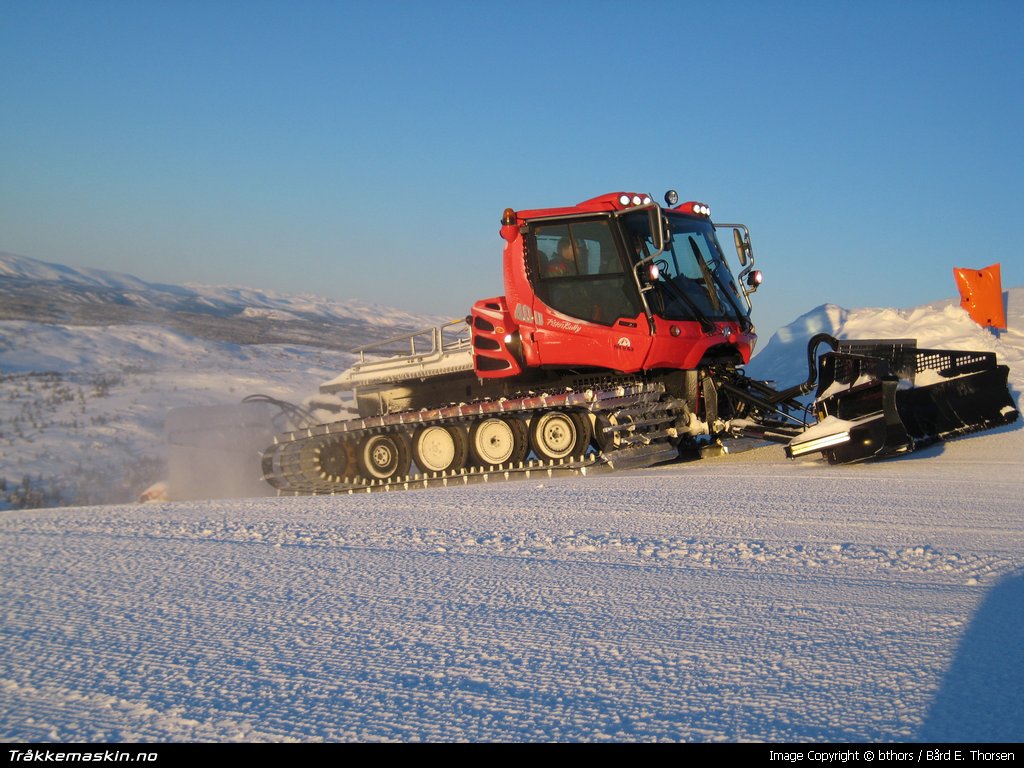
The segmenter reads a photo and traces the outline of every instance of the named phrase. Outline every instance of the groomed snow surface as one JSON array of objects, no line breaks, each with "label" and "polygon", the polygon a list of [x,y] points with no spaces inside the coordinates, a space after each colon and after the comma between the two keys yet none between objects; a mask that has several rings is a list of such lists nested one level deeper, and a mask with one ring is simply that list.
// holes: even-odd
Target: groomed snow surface
[{"label": "groomed snow surface", "polygon": [[[594,477],[327,498],[279,498],[15,511],[0,514],[2,653],[0,657],[0,739],[42,741],[287,740],[504,741],[1019,741],[1024,735],[1024,430],[1017,424],[879,463],[834,467],[813,458],[789,462],[775,446],[714,459]],[[1015,398],[1022,388],[1020,317],[1011,311],[1011,329],[997,338],[939,307],[905,312],[874,310],[888,321],[930,325],[934,335],[921,345],[941,346],[943,321],[964,348],[997,348],[1009,364]],[[883,331],[861,313],[862,336],[912,335]]]}]

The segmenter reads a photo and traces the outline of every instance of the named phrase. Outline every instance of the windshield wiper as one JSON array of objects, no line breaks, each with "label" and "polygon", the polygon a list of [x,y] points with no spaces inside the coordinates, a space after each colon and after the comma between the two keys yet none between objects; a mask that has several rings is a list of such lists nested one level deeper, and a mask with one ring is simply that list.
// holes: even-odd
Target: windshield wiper
[{"label": "windshield wiper", "polygon": [[729,285],[723,280],[719,266],[719,262],[716,262],[714,267],[710,269],[716,283],[719,287],[726,300],[733,310],[742,328],[749,330],[753,330],[753,324],[749,317],[741,308],[737,301],[734,293],[729,290]]},{"label": "windshield wiper", "polygon": [[716,285],[736,315],[737,320],[745,330],[751,330],[753,326],[749,318],[740,308],[730,295],[728,288],[719,277],[717,266],[713,269],[709,268],[702,256],[698,246],[691,234],[689,239],[692,251],[701,269],[713,305],[716,312],[721,313],[721,300],[718,290],[714,290]]},{"label": "windshield wiper", "polygon": [[659,281],[658,285],[663,287],[683,302],[692,313],[695,319],[700,322],[702,329],[706,332],[710,333],[715,331],[715,326],[712,322],[692,299],[669,278],[667,277]]},{"label": "windshield wiper", "polygon": [[689,235],[688,240],[695,259],[700,267],[705,284],[705,288],[713,307],[714,311],[719,314],[721,313],[721,302],[716,290],[714,288],[714,279],[709,270],[697,243],[693,236]]}]

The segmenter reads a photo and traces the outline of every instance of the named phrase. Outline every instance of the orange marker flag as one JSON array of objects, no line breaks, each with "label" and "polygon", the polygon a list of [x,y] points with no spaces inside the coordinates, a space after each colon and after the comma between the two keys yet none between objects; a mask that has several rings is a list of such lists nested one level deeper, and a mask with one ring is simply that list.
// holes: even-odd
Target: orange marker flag
[{"label": "orange marker flag", "polygon": [[961,298],[961,305],[980,326],[1001,329],[1007,329],[1001,285],[1000,264],[996,263],[980,270],[963,268],[954,268],[953,272]]}]

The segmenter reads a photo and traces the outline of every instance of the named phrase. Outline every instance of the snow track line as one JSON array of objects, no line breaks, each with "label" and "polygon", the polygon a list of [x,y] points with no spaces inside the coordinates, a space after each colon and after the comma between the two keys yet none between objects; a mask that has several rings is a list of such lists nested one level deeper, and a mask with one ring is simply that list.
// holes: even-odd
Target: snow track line
[{"label": "snow track line", "polygon": [[945,551],[927,544],[897,543],[885,546],[835,542],[833,538],[810,540],[796,547],[783,538],[729,536],[725,538],[641,536],[606,539],[600,535],[576,534],[570,539],[541,540],[504,535],[496,542],[479,540],[488,533],[459,530],[421,532],[412,546],[395,544],[409,539],[406,528],[380,531],[360,539],[341,525],[339,534],[344,540],[304,540],[297,531],[294,538],[239,538],[240,531],[205,529],[190,536],[173,533],[162,535],[139,529],[134,535],[99,531],[35,531],[18,534],[24,545],[30,546],[33,539],[57,541],[120,541],[129,543],[140,539],[171,544],[237,545],[306,551],[387,552],[456,557],[491,557],[506,560],[531,560],[542,563],[599,563],[633,567],[697,571],[715,569],[737,573],[765,574],[780,568],[786,575],[804,572],[826,574],[846,570],[856,579],[876,578],[863,574],[898,574],[911,580],[926,579],[954,585],[985,581],[1013,567],[1011,553],[990,553],[985,557]]}]

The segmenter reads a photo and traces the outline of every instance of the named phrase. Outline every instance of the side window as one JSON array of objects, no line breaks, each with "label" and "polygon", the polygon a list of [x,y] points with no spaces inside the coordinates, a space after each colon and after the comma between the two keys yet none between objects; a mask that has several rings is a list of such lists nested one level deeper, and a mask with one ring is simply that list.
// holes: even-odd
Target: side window
[{"label": "side window", "polygon": [[611,231],[604,221],[546,225],[537,227],[534,232],[537,273],[541,278],[553,278],[622,273],[622,267]]},{"label": "side window", "polygon": [[589,275],[599,275],[618,274],[624,271],[610,230],[605,221],[576,224],[571,227],[574,240],[577,244],[577,250],[583,252],[583,257],[579,260],[580,274]]},{"label": "side window", "polygon": [[587,258],[587,244],[581,241],[574,243],[568,224],[538,227],[535,234],[536,238],[537,273],[542,279],[570,277],[580,274],[581,261],[584,266]]},{"label": "side window", "polygon": [[540,225],[533,230],[536,285],[537,295],[545,304],[567,315],[600,324],[611,325],[620,317],[635,317],[641,310],[631,275],[624,270],[608,219]]}]

